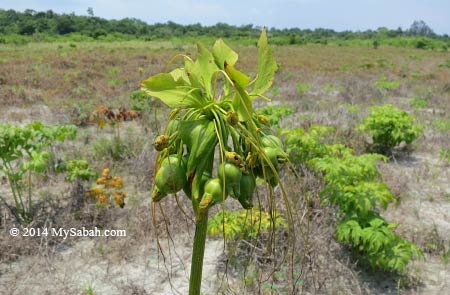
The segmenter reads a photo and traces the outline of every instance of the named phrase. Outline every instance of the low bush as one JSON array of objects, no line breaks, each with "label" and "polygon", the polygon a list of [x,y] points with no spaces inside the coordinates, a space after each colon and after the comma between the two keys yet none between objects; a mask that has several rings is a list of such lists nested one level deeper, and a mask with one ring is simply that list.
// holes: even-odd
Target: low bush
[{"label": "low bush", "polygon": [[403,142],[409,145],[422,134],[423,127],[414,123],[414,117],[410,115],[405,111],[388,104],[388,105],[370,107],[369,116],[364,119],[362,124],[357,127],[357,129],[370,135],[373,140],[373,150],[384,155],[391,155],[394,148]]}]

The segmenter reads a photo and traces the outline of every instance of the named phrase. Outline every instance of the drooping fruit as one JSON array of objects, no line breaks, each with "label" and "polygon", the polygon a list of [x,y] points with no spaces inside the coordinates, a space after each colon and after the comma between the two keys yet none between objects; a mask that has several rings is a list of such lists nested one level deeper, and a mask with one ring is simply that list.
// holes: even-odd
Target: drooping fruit
[{"label": "drooping fruit", "polygon": [[186,170],[185,163],[175,155],[171,155],[162,161],[161,165],[157,172],[155,176],[155,181],[152,198],[156,202],[160,201],[164,197],[168,194],[177,192],[185,186],[187,181],[186,176]]},{"label": "drooping fruit", "polygon": [[199,207],[200,210],[205,210],[210,208],[216,204],[223,202],[226,197],[226,193],[225,195],[223,189],[221,182],[219,178],[211,178],[205,183],[204,187],[204,191]]},{"label": "drooping fruit", "polygon": [[247,174],[243,174],[241,178],[240,185],[240,193],[238,197],[238,200],[244,209],[249,209],[253,208],[253,197],[256,186],[256,181],[255,176],[251,173]]},{"label": "drooping fruit", "polygon": [[226,190],[227,194],[234,195],[239,195],[240,189],[240,183],[242,175],[240,168],[235,165],[231,163],[226,162],[222,162],[218,167],[218,174],[217,172],[218,177],[221,181]]}]

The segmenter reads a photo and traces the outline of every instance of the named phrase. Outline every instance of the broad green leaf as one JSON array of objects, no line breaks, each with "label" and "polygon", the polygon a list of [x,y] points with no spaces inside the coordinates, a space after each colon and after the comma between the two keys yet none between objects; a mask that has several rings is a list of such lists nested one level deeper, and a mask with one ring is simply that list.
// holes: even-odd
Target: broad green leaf
[{"label": "broad green leaf", "polygon": [[232,81],[235,87],[237,83],[237,85],[241,87],[239,88],[245,89],[248,85],[250,81],[250,77],[239,71],[234,68],[233,65],[226,63],[225,66],[225,70],[229,77]]},{"label": "broad green leaf", "polygon": [[266,30],[265,27],[262,31],[260,38],[258,42],[258,71],[257,76],[253,90],[252,94],[258,95],[262,95],[272,84],[274,79],[275,73],[278,68],[277,64],[273,56],[267,40]]},{"label": "broad green leaf", "polygon": [[174,108],[179,107],[192,107],[198,105],[198,98],[195,92],[188,85],[187,87],[183,80],[179,80],[175,81],[173,76],[169,73],[162,73],[151,77],[149,79],[142,81],[142,90],[150,95],[158,98],[164,103],[170,107]]},{"label": "broad green leaf", "polygon": [[210,97],[213,98],[212,87],[212,80],[213,76],[219,69],[216,64],[213,56],[209,50],[200,43],[197,44],[198,51],[198,55],[197,60],[194,67],[195,68],[194,72],[199,78],[201,84],[205,90],[206,94]]},{"label": "broad green leaf", "polygon": [[188,76],[191,86],[195,88],[201,88],[202,86],[200,83],[200,76],[201,74],[198,65],[199,64],[192,61],[193,60],[185,59],[185,65],[186,75]]},{"label": "broad green leaf", "polygon": [[222,39],[218,39],[215,43],[212,50],[212,53],[214,57],[216,64],[220,69],[225,70],[225,63],[234,66],[238,59],[238,54],[225,44],[223,40]]},{"label": "broad green leaf", "polygon": [[149,91],[156,92],[175,89],[177,87],[186,85],[183,81],[177,80],[175,80],[173,75],[170,73],[161,73],[147,79],[142,82],[142,85],[144,89]]},{"label": "broad green leaf", "polygon": [[170,72],[170,73],[175,81],[184,81],[185,84],[189,85],[190,83],[190,81],[185,69],[181,68],[177,68]]}]

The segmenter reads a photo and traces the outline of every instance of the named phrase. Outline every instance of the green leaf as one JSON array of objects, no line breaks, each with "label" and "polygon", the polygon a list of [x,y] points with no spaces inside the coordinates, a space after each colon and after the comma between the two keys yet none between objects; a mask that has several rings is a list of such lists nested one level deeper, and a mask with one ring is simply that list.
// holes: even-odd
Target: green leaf
[{"label": "green leaf", "polygon": [[198,51],[198,55],[197,60],[194,67],[199,70],[194,72],[199,78],[200,83],[204,88],[207,95],[212,98],[213,97],[212,88],[212,80],[213,76],[219,69],[216,64],[214,57],[209,50],[200,43],[197,44]]},{"label": "green leaf", "polygon": [[198,105],[199,99],[196,95],[196,91],[190,87],[186,85],[185,81],[182,79],[175,80],[173,75],[169,73],[162,73],[151,77],[149,79],[142,81],[142,88],[146,93],[150,95],[158,98],[164,103],[168,106],[172,108],[181,107],[194,107]]},{"label": "green leaf", "polygon": [[266,30],[265,27],[262,31],[258,44],[258,72],[254,87],[252,93],[256,95],[263,95],[266,90],[272,85],[274,79],[275,73],[278,68],[277,64],[273,56],[267,40]]},{"label": "green leaf", "polygon": [[247,87],[250,81],[250,77],[249,77],[243,73],[235,69],[232,64],[225,63],[224,66],[225,66],[225,70],[228,75],[232,81],[235,87],[237,83],[237,85],[244,89]]},{"label": "green leaf", "polygon": [[238,54],[231,49],[231,48],[226,45],[222,39],[218,39],[215,43],[212,50],[212,53],[214,57],[216,64],[220,69],[225,70],[225,63],[234,66],[238,59]]},{"label": "green leaf", "polygon": [[233,85],[237,92],[233,99],[233,106],[237,113],[240,121],[251,121],[252,119],[250,115],[254,113],[252,104],[252,100],[248,94],[245,89],[248,85],[250,78],[241,72],[237,70],[231,65],[225,63],[225,70],[228,75],[232,81]]}]

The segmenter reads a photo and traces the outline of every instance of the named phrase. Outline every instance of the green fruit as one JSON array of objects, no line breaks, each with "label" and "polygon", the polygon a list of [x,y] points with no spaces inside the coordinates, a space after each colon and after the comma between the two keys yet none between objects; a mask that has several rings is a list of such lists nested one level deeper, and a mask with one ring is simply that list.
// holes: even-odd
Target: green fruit
[{"label": "green fruit", "polygon": [[243,174],[240,183],[240,194],[238,197],[238,199],[240,203],[244,209],[249,209],[253,208],[253,196],[256,186],[256,181],[255,176],[250,173],[248,174]]},{"label": "green fruit", "polygon": [[227,162],[223,162],[219,165],[218,170],[218,177],[222,182],[225,186],[226,190],[226,192],[231,194],[234,195],[239,195],[240,187],[240,183],[242,175],[240,168],[233,164]]},{"label": "green fruit", "polygon": [[223,202],[224,198],[226,198],[226,195],[225,195],[219,178],[211,178],[206,182],[204,187],[204,191],[199,207],[200,210],[204,209],[208,209],[212,207],[213,205],[218,204]]},{"label": "green fruit", "polygon": [[[278,181],[276,177],[275,176],[274,172],[265,159],[263,159],[264,165],[264,169],[266,173],[266,175],[264,175],[264,173],[262,165],[258,165],[258,166],[254,168],[254,171],[255,175],[269,183],[274,188],[277,184],[278,186]],[[278,162],[279,150],[275,148],[271,147],[264,147],[263,150],[268,159],[272,164],[276,170],[277,173],[278,171]]]},{"label": "green fruit", "polygon": [[277,137],[273,135],[266,135],[268,136],[263,136],[261,139],[261,145],[264,147],[269,147],[282,149],[283,146],[281,140]]},{"label": "green fruit", "polygon": [[153,200],[158,201],[168,194],[177,192],[185,186],[187,181],[186,176],[186,168],[184,163],[175,155],[171,155],[163,160],[160,167],[157,172],[155,176],[155,187],[153,193]]},{"label": "green fruit", "polygon": [[[277,148],[269,147],[264,147],[263,150],[265,154],[275,168],[276,169],[278,170],[278,162],[279,150],[275,149]],[[265,163],[265,166],[269,167],[268,163]]]}]

